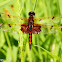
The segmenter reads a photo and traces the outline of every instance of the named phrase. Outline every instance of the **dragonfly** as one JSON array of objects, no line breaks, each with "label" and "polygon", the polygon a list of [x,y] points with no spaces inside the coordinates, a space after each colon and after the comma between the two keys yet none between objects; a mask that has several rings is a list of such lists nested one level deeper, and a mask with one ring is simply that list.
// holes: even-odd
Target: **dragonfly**
[{"label": "dragonfly", "polygon": [[[0,17],[5,14],[9,19],[11,16],[17,18],[21,19],[22,20],[26,20],[27,22],[28,23],[18,24],[14,24],[15,26],[19,25],[20,26],[19,29],[21,31],[24,33],[27,33],[25,34],[29,33],[29,48],[31,51],[32,38],[32,34],[39,34],[39,32],[43,32],[45,34],[51,33],[55,33],[57,31],[56,28],[58,28],[61,32],[62,30],[62,26],[57,24],[61,22],[62,15],[59,15],[50,17],[38,18],[39,19],[35,18],[34,19],[35,14],[36,13],[32,11],[28,13],[29,17],[27,20],[27,18],[23,18],[11,15],[3,13],[0,13]],[[5,23],[7,24],[3,23],[0,23],[0,29],[5,30],[7,28],[3,29],[5,26],[6,25],[9,27],[11,27],[7,30],[11,29],[12,25],[11,23]],[[49,18],[50,23],[47,24],[46,22],[46,18],[48,20]],[[34,22],[36,21],[34,20],[38,21],[37,20],[41,22],[39,24]],[[50,32],[47,31],[50,30]],[[45,20],[44,22],[42,21]],[[53,23],[52,24],[52,22],[53,22]],[[42,25],[42,23],[43,23],[43,24]]]}]

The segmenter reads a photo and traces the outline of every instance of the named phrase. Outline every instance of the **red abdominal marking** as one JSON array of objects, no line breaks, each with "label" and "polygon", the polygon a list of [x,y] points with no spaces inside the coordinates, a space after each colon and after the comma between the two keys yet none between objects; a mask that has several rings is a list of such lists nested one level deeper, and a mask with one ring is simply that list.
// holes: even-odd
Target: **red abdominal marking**
[{"label": "red abdominal marking", "polygon": [[31,34],[33,32],[28,32]]},{"label": "red abdominal marking", "polygon": [[29,42],[30,46],[32,42]]},{"label": "red abdominal marking", "polygon": [[29,41],[33,40],[31,39],[33,38],[29,38]]},{"label": "red abdominal marking", "polygon": [[31,36],[33,35],[29,35],[29,38],[33,37]]},{"label": "red abdominal marking", "polygon": [[[29,48],[31,49],[32,37],[32,30],[29,30]],[[32,28],[31,26],[30,28]]]}]

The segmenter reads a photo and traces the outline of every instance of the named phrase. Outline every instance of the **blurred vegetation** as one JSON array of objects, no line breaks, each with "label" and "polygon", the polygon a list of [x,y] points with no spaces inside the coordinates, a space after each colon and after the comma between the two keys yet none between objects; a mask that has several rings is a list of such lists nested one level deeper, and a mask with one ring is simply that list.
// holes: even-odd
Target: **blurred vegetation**
[{"label": "blurred vegetation", "polygon": [[[3,28],[4,29],[8,29],[5,31],[9,30],[11,32],[7,32],[0,30],[0,60],[1,62],[62,62],[62,31],[61,33],[57,27],[58,32],[49,34],[43,34],[43,32],[41,32],[38,34],[33,34],[32,39],[32,47],[30,51],[29,48],[29,34],[24,34],[19,30],[20,28],[20,26],[16,26],[12,25],[12,28],[7,27],[9,26],[4,25]],[[29,17],[28,14],[30,11],[34,11],[35,13],[35,18],[38,18],[51,16],[58,15],[62,14],[62,0],[0,0],[0,13],[7,13],[7,14],[9,13],[10,15],[19,16],[20,18],[20,16],[24,18],[28,18]],[[18,23],[16,24],[21,24],[25,23],[24,19],[23,21],[18,18],[15,17],[14,19],[12,16],[9,16],[12,18],[8,18],[8,16],[4,15],[4,17],[3,15],[1,19],[0,17],[0,23],[9,23],[13,24]],[[55,23],[55,25],[62,25],[62,19],[60,23]],[[46,19],[48,24],[49,23],[51,22],[47,20],[49,19]],[[13,34],[13,31],[17,31],[15,32]],[[40,23],[39,20],[38,23]],[[3,61],[1,61],[2,60],[3,58]],[[46,32],[46,29],[45,30]]]}]

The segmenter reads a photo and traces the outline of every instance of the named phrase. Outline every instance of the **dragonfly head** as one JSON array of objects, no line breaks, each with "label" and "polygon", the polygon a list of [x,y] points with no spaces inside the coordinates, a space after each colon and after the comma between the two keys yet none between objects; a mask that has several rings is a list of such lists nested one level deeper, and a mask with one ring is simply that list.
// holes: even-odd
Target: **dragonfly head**
[{"label": "dragonfly head", "polygon": [[29,16],[35,16],[35,13],[33,12],[29,12]]}]

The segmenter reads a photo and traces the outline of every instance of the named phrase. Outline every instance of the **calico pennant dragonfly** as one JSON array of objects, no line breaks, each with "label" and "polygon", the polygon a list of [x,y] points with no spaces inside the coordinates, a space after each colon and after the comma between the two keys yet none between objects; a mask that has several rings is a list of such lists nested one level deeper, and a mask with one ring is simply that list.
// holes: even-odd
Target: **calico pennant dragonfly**
[{"label": "calico pennant dragonfly", "polygon": [[[11,18],[12,21],[12,18],[14,18],[15,17],[15,18],[18,18],[22,20],[26,20],[28,22],[23,24],[18,24],[18,23],[15,24],[15,23],[13,23],[13,21],[11,23],[9,21],[7,23],[2,23],[0,22],[0,29],[4,31],[9,31],[10,32],[10,31],[13,31],[14,32],[14,31],[17,31],[15,27],[15,30],[12,27],[15,26],[16,27],[16,26],[19,26],[19,28],[18,29],[24,33],[29,33],[29,48],[31,49],[31,43],[32,43],[32,32],[33,34],[38,34],[39,32],[43,32],[44,34],[48,34],[48,33],[56,33],[58,29],[59,31],[62,31],[62,27],[60,23],[61,22],[62,15],[58,15],[58,16],[47,17],[45,18],[45,17],[43,18],[36,19],[34,17],[35,16],[35,13],[34,12],[29,12],[29,18],[27,19],[26,18],[17,17],[12,15],[6,14],[5,13],[0,13],[0,21],[1,21],[2,19],[5,20],[4,18],[1,18],[2,17],[5,15],[9,19]],[[34,23],[35,20],[37,21],[38,20],[39,21],[39,24],[38,23]],[[7,18],[6,21],[7,21]],[[49,31],[48,31],[49,30]]]}]

